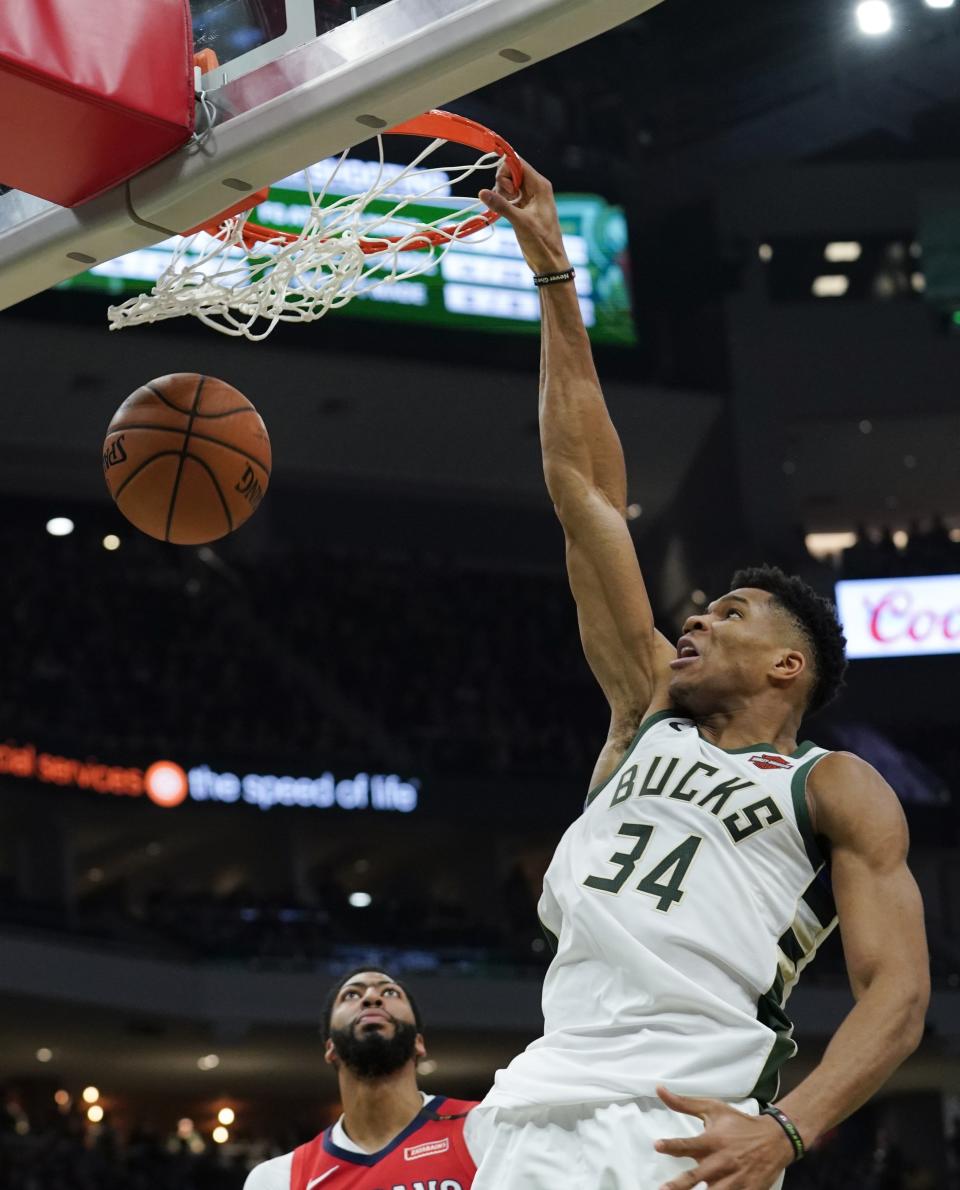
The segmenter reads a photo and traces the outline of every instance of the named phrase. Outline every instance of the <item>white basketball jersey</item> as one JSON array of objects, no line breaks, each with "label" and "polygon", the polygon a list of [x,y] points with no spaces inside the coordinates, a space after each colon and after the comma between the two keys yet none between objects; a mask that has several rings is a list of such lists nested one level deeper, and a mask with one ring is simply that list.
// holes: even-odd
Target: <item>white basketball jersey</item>
[{"label": "white basketball jersey", "polygon": [[565,832],[546,875],[538,914],[557,948],[543,988],[544,1035],[499,1073],[484,1105],[510,1107],[651,1097],[659,1083],[678,1093],[737,1101],[753,1097],[769,1103],[778,1093],[780,1066],[797,1051],[783,1006],[800,973],[837,921],[823,860],[812,834],[805,797],[806,776],[827,752],[809,743],[786,757],[766,743],[729,752],[704,741],[692,720],[668,711],[646,719],[616,772],[589,797],[583,815]]}]

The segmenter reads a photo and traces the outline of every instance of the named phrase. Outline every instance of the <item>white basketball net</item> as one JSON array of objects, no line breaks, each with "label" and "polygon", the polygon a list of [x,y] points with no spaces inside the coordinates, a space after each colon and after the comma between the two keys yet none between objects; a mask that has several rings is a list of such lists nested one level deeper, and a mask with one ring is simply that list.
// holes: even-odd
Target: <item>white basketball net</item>
[{"label": "white basketball net", "polygon": [[[216,331],[257,341],[266,338],[279,322],[310,322],[381,286],[417,277],[435,270],[452,245],[463,238],[462,223],[485,209],[481,203],[439,197],[482,170],[491,174],[482,184],[492,187],[502,157],[491,151],[472,164],[452,167],[422,167],[422,162],[448,141],[435,139],[410,164],[398,171],[385,165],[382,136],[378,136],[379,168],[366,192],[328,200],[338,192],[336,181],[348,157],[349,149],[337,158],[332,171],[315,190],[313,170],[304,171],[311,210],[301,233],[290,243],[277,239],[246,247],[242,232],[250,211],[226,221],[217,238],[202,232],[176,241],[172,259],[150,293],[140,295],[107,310],[111,330],[191,314]],[[448,207],[434,221],[424,222],[404,214],[412,204],[432,200]],[[400,239],[374,255],[363,252],[363,243],[378,243],[388,236]],[[423,239],[426,230],[449,229],[440,246]],[[387,205],[386,211],[369,211],[374,202]]]}]

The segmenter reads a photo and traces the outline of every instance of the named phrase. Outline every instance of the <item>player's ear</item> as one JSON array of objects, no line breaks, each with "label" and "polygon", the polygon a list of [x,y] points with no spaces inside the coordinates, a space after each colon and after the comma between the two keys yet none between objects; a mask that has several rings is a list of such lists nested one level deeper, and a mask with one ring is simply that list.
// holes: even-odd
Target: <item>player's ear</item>
[{"label": "player's ear", "polygon": [[417,1033],[415,1041],[415,1056],[418,1062],[422,1060],[427,1056],[427,1051],[424,1039],[421,1033]]},{"label": "player's ear", "polygon": [[324,1052],[324,1061],[329,1064],[335,1067],[339,1059],[334,1043],[332,1038],[328,1038],[325,1045]]},{"label": "player's ear", "polygon": [[794,683],[806,673],[808,668],[806,658],[800,650],[790,650],[779,655],[773,670],[773,677],[785,683]]}]

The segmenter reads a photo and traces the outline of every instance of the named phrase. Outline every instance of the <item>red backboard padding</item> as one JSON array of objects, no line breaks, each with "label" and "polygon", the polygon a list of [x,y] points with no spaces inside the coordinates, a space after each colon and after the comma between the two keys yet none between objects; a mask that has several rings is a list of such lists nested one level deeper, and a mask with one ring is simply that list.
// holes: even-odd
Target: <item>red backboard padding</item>
[{"label": "red backboard padding", "polygon": [[75,206],[128,179],[188,141],[194,127],[193,42],[188,0],[0,0],[0,183],[65,206]]}]

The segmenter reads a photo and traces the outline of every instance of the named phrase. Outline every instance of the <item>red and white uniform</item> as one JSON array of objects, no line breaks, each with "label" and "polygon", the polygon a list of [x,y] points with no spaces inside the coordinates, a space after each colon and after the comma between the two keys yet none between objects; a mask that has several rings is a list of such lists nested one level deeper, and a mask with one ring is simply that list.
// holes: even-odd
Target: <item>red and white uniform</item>
[{"label": "red and white uniform", "polygon": [[347,1136],[341,1119],[311,1141],[292,1152],[258,1165],[249,1174],[243,1190],[467,1190],[473,1183],[476,1165],[465,1140],[464,1130],[475,1103],[438,1096],[425,1100],[424,1110],[384,1148],[374,1153],[363,1152]]}]

